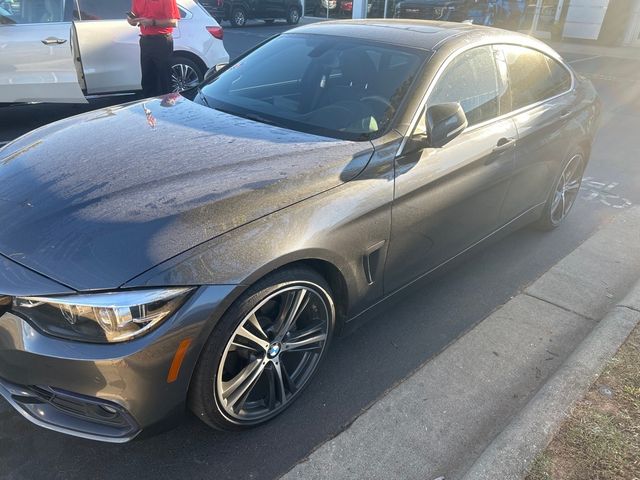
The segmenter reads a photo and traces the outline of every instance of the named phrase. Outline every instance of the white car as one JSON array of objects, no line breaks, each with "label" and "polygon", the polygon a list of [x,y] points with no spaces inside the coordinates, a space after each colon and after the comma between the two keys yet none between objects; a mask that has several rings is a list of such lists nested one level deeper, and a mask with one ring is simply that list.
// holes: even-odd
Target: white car
[{"label": "white car", "polygon": [[[0,103],[39,102],[86,103],[86,97],[133,92],[141,89],[139,30],[126,22],[126,14],[131,8],[131,0],[0,0],[0,99]],[[222,43],[223,31],[219,24],[194,0],[177,0],[182,17],[174,31],[173,88],[177,91],[197,85],[208,69],[218,64],[228,63],[229,57]]]}]

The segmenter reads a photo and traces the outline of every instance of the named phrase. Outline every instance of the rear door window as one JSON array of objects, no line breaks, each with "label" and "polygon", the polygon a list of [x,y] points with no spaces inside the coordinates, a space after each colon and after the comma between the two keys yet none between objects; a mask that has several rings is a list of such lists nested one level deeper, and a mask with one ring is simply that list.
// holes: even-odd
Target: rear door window
[{"label": "rear door window", "polygon": [[131,0],[79,0],[79,20],[122,20],[126,19],[126,14],[131,8]]},{"label": "rear door window", "polygon": [[571,87],[572,80],[569,71],[556,60],[538,51],[524,47],[512,45],[500,46],[504,53],[508,68],[514,110],[536,103],[540,102],[568,91]]},{"label": "rear door window", "polygon": [[500,115],[500,105],[503,97],[507,91],[507,87],[503,83],[496,66],[492,47],[485,46],[471,49],[457,56],[447,67],[438,80],[428,100],[428,106],[451,102],[459,102],[465,112],[470,126],[492,119]]}]

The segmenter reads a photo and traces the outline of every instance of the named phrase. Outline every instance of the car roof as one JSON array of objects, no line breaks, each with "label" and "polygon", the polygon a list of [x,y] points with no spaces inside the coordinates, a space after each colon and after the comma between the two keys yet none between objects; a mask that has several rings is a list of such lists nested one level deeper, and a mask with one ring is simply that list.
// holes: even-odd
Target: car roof
[{"label": "car roof", "polygon": [[472,42],[501,43],[516,43],[547,51],[553,51],[543,43],[528,36],[500,29],[464,23],[402,19],[365,19],[356,20],[323,21],[299,27],[284,33],[305,33],[330,35],[380,41],[388,43],[429,50],[437,50],[443,45],[454,48],[461,44]]}]

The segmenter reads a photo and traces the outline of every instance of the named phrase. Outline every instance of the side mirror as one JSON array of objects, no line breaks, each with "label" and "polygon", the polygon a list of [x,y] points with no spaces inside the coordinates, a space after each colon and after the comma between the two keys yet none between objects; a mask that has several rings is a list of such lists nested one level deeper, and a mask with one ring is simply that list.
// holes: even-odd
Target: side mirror
[{"label": "side mirror", "polygon": [[430,147],[438,148],[445,145],[461,133],[469,125],[464,111],[459,103],[455,102],[432,105],[427,109],[426,114],[427,133]]},{"label": "side mirror", "polygon": [[217,64],[211,68],[206,72],[204,77],[204,81],[206,81],[210,79],[217,74],[223,70],[228,66],[228,63],[219,63],[221,64]]}]

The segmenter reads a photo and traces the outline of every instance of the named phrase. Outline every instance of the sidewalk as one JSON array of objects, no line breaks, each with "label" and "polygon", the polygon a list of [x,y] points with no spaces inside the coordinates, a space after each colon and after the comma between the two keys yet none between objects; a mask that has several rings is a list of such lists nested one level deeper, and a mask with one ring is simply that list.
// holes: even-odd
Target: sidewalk
[{"label": "sidewalk", "polygon": [[604,363],[624,340],[640,317],[640,292],[623,300],[640,276],[640,208],[634,208],[620,215],[522,292],[504,305],[455,343],[377,401],[344,431],[324,444],[285,475],[283,479],[413,479],[430,480],[443,476],[447,479],[501,479],[520,478],[535,455],[544,448],[568,407],[584,393]]}]

